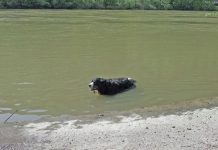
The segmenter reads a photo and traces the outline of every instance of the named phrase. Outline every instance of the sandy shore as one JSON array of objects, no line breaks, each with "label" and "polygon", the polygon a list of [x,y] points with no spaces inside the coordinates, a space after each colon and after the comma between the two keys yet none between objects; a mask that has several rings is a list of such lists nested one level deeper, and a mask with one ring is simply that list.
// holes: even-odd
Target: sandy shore
[{"label": "sandy shore", "polygon": [[128,117],[120,116],[117,117],[117,121],[105,120],[104,117],[92,123],[88,123],[78,120],[58,121],[31,123],[21,125],[9,124],[0,124],[0,149],[16,149],[76,149],[80,150],[91,149],[95,150],[110,149],[159,149],[163,150],[164,149],[168,150],[173,149],[182,149],[186,150],[193,149],[218,149],[218,107],[209,109],[199,109],[192,111],[184,112],[180,114],[174,114],[156,117],[145,117],[135,114]]}]

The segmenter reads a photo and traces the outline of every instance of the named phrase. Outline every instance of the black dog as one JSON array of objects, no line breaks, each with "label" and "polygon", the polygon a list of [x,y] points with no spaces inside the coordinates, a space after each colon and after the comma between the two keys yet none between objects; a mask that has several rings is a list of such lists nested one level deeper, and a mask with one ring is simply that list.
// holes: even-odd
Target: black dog
[{"label": "black dog", "polygon": [[91,84],[90,82],[89,86],[92,92],[93,91],[97,90],[101,95],[113,95],[118,93],[123,92],[127,90],[135,87],[135,83],[136,81],[130,78],[126,78],[125,77],[121,78],[107,79],[101,78],[97,78],[91,81]]}]

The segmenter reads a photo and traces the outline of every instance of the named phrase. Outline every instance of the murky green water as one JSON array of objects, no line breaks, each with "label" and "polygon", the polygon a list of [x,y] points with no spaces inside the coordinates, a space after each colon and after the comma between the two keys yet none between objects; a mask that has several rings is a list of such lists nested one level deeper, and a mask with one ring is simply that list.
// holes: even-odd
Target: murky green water
[{"label": "murky green water", "polygon": [[[213,97],[218,96],[218,17],[205,15],[205,12],[154,11],[76,11],[58,10],[54,11],[44,10],[15,10],[5,11],[1,10],[0,15],[0,112],[2,114],[19,110],[19,114],[27,114],[31,115],[40,114],[58,115],[65,114],[83,114],[96,113],[108,111],[125,110],[156,105],[169,104],[201,98]],[[88,84],[91,79],[98,76],[111,77],[129,76],[137,80],[137,88],[128,92],[111,97],[95,95],[89,91]]]}]

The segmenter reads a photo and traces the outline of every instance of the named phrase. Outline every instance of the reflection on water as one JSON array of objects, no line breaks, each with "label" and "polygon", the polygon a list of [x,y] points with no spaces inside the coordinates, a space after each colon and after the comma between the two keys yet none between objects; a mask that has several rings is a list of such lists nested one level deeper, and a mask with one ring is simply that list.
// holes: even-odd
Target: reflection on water
[{"label": "reflection on water", "polygon": [[[0,21],[0,107],[8,109],[0,109],[1,114],[12,113],[9,111],[19,110],[19,113],[28,115],[41,114],[57,115],[66,114],[79,114],[100,113],[106,111],[128,110],[133,108],[175,103],[180,101],[189,100],[206,97],[218,96],[218,53],[217,49],[218,45],[217,41],[218,35],[218,19],[205,17],[202,12],[146,11],[65,11],[12,10],[10,11],[0,11],[0,17],[5,19]],[[128,76],[137,80],[137,88],[128,92],[118,95],[110,97],[106,96],[98,96],[89,91],[88,84],[91,79],[98,76],[107,77],[113,77]]]}]

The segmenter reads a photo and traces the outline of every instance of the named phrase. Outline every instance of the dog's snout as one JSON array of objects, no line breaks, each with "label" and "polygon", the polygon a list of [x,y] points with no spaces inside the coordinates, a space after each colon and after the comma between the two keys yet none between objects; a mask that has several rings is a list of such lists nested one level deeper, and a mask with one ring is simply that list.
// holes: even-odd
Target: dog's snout
[{"label": "dog's snout", "polygon": [[91,89],[93,86],[93,82],[92,82],[88,85]]}]

